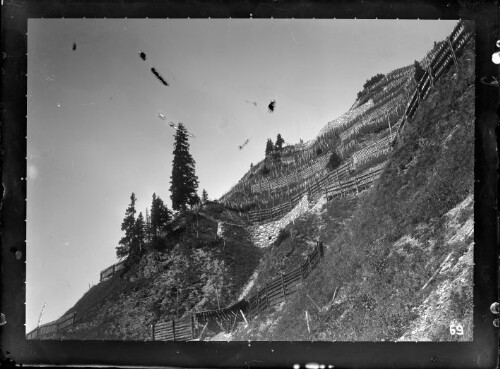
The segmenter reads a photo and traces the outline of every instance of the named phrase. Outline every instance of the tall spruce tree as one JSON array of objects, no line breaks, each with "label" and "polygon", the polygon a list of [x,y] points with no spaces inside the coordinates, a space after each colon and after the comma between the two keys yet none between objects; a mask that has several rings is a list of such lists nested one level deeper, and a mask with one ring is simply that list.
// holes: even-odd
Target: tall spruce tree
[{"label": "tall spruce tree", "polygon": [[266,145],[265,154],[267,156],[272,153],[273,149],[274,151],[274,146],[272,140],[269,138],[267,141]]},{"label": "tall spruce tree", "polygon": [[151,241],[152,236],[151,225],[151,218],[149,214],[148,208],[146,206],[145,215],[145,231],[146,239],[147,241]]},{"label": "tall spruce tree", "polygon": [[171,192],[172,208],[175,210],[186,210],[188,205],[195,205],[199,200],[197,193],[198,183],[198,179],[195,173],[195,162],[189,151],[188,135],[186,130],[182,123],[180,122],[176,131],[173,154],[174,156],[172,170],[170,192]]},{"label": "tall spruce tree", "polygon": [[118,258],[128,257],[133,249],[134,247],[136,226],[135,228],[135,215],[136,211],[135,206],[136,198],[134,193],[132,193],[130,198],[131,202],[126,210],[124,219],[121,226],[121,230],[125,232],[125,236],[120,239],[119,244],[116,248],[116,253]]},{"label": "tall spruce tree", "polygon": [[146,231],[145,222],[141,211],[135,221],[134,240],[131,252],[132,256],[135,258],[143,254],[146,235]]},{"label": "tall spruce tree", "polygon": [[151,233],[151,237],[154,238],[159,236],[161,231],[165,229],[167,222],[171,219],[172,215],[171,212],[164,203],[162,199],[154,193],[153,196],[151,208],[151,217],[150,221],[151,225],[150,227]]},{"label": "tall spruce tree", "polygon": [[285,142],[280,133],[279,135],[278,133],[277,138],[274,146],[275,148],[276,149],[281,150],[283,146],[284,141]]},{"label": "tall spruce tree", "polygon": [[206,203],[208,200],[208,194],[206,190],[204,188],[202,192],[202,197],[201,199],[202,203]]}]

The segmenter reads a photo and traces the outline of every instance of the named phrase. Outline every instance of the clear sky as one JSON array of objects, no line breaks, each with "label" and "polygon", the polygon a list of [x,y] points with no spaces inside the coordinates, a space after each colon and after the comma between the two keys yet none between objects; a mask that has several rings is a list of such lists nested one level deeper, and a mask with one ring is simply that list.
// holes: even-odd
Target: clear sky
[{"label": "clear sky", "polygon": [[[199,194],[204,187],[210,198],[218,198],[241,178],[251,164],[263,159],[267,137],[275,140],[279,132],[287,144],[312,139],[325,124],[348,110],[365,81],[377,73],[386,73],[420,59],[438,42],[450,33],[457,21],[356,20],[156,20],[30,19],[28,25],[28,77],[27,298],[26,317],[27,331],[35,328],[43,304],[47,302],[43,322],[57,319],[78,300],[89,287],[99,281],[99,272],[116,261],[115,248],[122,235],[120,228],[131,193],[136,192],[138,212],[150,205],[153,191],[170,206],[170,181],[174,131],[166,122],[182,122],[195,137],[189,140],[200,184]],[[160,83],[150,71],[153,66],[168,83],[168,87]],[[267,106],[271,100],[276,100],[275,113],[269,113]],[[237,148],[247,139],[251,139],[242,151]],[[138,56],[141,50],[147,55],[146,62]]]}]

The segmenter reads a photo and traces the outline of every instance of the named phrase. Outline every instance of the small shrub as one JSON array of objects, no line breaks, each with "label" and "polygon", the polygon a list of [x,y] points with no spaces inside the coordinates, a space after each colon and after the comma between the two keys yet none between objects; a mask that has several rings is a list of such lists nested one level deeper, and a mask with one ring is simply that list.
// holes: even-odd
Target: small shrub
[{"label": "small shrub", "polygon": [[327,168],[330,170],[333,170],[337,168],[340,164],[342,160],[339,155],[335,152],[334,151],[331,155],[327,164]]},{"label": "small shrub", "polygon": [[265,164],[260,171],[260,174],[264,175],[264,176],[269,174],[270,172],[270,171]]},{"label": "small shrub", "polygon": [[275,242],[275,245],[280,245],[283,241],[289,237],[290,237],[290,233],[289,231],[285,229],[281,229]]}]

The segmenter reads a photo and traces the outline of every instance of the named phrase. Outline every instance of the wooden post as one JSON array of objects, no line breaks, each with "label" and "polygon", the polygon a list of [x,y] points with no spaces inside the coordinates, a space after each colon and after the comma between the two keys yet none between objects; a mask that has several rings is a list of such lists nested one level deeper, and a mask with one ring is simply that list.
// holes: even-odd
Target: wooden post
[{"label": "wooden post", "polygon": [[195,332],[194,323],[195,325],[194,319],[194,315],[191,315],[191,339],[194,339],[195,337]]},{"label": "wooden post", "polygon": [[432,70],[430,66],[430,63],[427,68],[428,70],[428,72],[430,79],[431,86],[434,87],[433,81]]},{"label": "wooden post", "polygon": [[173,341],[175,341],[175,322],[172,318],[171,323],[172,327]]},{"label": "wooden post", "polygon": [[266,281],[265,285],[266,301],[266,310],[269,310],[269,304],[268,289],[268,284]]},{"label": "wooden post", "polygon": [[416,81],[415,76],[413,76],[413,78],[416,83],[416,88],[418,100],[419,105],[420,103],[420,89],[419,82]]},{"label": "wooden post", "polygon": [[323,256],[324,258],[324,249],[323,244],[322,242],[318,242],[318,246],[320,254],[321,259]]},{"label": "wooden post", "polygon": [[248,322],[242,310],[239,310],[247,326],[248,326]]},{"label": "wooden post", "polygon": [[154,322],[151,326],[151,331],[152,341],[155,341],[155,326]]},{"label": "wooden post", "polygon": [[259,289],[257,289],[256,300],[257,298],[257,315],[260,311],[260,304],[259,293]]},{"label": "wooden post", "polygon": [[310,329],[309,320],[307,309],[305,312],[305,317],[307,325],[308,332],[310,333]]},{"label": "wooden post", "polygon": [[451,52],[457,72],[459,71],[459,66],[458,61],[455,54],[453,47],[453,46],[449,37],[447,39],[448,45],[451,51]]},{"label": "wooden post", "polygon": [[281,273],[281,280],[283,295],[285,302],[286,303],[287,301],[285,288],[284,281],[283,273]]}]

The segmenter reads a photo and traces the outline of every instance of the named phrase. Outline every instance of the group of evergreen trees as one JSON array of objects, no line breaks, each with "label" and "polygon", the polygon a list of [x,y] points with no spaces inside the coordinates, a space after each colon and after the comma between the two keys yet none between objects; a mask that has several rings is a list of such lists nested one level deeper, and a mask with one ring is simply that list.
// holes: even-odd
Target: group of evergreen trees
[{"label": "group of evergreen trees", "polygon": [[385,77],[385,75],[380,73],[370,78],[364,83],[363,88],[362,90],[357,93],[357,99],[359,99],[363,97],[367,92],[366,90],[373,85],[378,82]]},{"label": "group of evergreen trees", "polygon": [[[145,243],[155,243],[166,230],[167,222],[172,219],[173,213],[156,193],[153,193],[150,211],[146,210],[146,220],[141,212],[135,218],[136,210],[135,205],[137,200],[135,194],[131,193],[130,202],[120,229],[126,233],[120,240],[116,252],[118,258],[127,257],[128,261],[137,260],[144,252]],[[192,207],[201,201],[196,191],[199,183],[195,171],[195,162],[189,151],[188,134],[183,124],[179,123],[176,130],[174,146],[172,172],[170,184],[172,207],[173,211],[185,211],[188,206]],[[203,188],[202,202],[208,201],[208,194]]]},{"label": "group of evergreen trees", "polygon": [[268,138],[266,145],[265,153],[266,157],[272,153],[273,151],[280,150],[283,148],[283,143],[285,142],[280,133],[279,135],[278,133],[276,141],[273,145],[272,139]]},{"label": "group of evergreen trees", "polygon": [[172,217],[172,213],[163,202],[161,198],[154,193],[152,202],[149,213],[146,207],[146,220],[141,211],[137,217],[135,217],[136,211],[135,205],[137,200],[133,192],[130,198],[130,203],[126,210],[125,216],[120,229],[126,233],[119,242],[119,246],[116,248],[117,258],[127,257],[128,260],[137,260],[144,252],[144,247],[146,243],[154,242],[161,234],[165,229],[166,224]]}]

